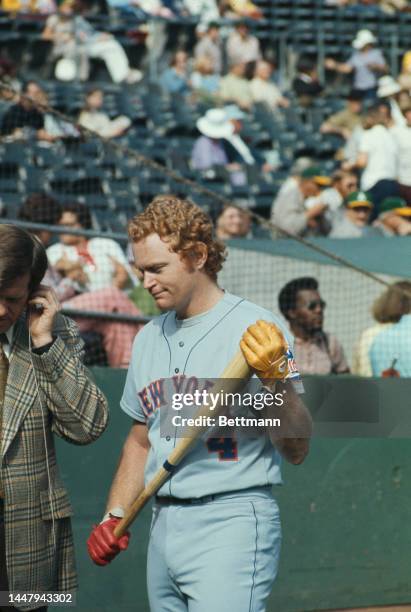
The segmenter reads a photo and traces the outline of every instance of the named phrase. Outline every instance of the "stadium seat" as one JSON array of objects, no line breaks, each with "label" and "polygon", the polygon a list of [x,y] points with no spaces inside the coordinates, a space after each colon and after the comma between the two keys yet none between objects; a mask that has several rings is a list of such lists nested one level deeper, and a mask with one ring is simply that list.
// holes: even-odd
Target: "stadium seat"
[{"label": "stadium seat", "polygon": [[39,192],[43,190],[44,178],[44,172],[41,168],[37,168],[31,164],[27,164],[22,170],[22,173],[25,181],[27,190],[31,192]]},{"label": "stadium seat", "polygon": [[15,32],[12,32],[8,30],[4,30],[0,28],[0,52],[12,61],[15,65],[19,65],[24,54],[25,49],[28,43],[25,37]]},{"label": "stadium seat", "polygon": [[19,176],[19,165],[15,161],[3,160],[0,163],[0,179],[11,179],[18,180]]},{"label": "stadium seat", "polygon": [[102,194],[106,191],[104,183],[100,177],[92,176],[87,176],[76,179],[72,182],[72,190],[73,194]]},{"label": "stadium seat", "polygon": [[102,142],[97,138],[83,140],[75,139],[71,141],[65,143],[66,148],[71,155],[78,158],[82,157],[89,160],[93,162],[102,156],[104,148]]},{"label": "stadium seat", "polygon": [[[0,199],[4,207],[3,214],[6,218],[12,220],[18,218],[18,212],[24,200],[23,194],[17,193],[4,192],[0,192]],[[1,186],[1,180],[0,183]]]},{"label": "stadium seat", "polygon": [[44,169],[48,169],[58,167],[62,158],[59,154],[60,153],[58,145],[53,145],[53,149],[49,148],[33,143],[31,147],[34,163],[36,166]]},{"label": "stadium seat", "polygon": [[14,20],[13,26],[16,31],[28,36],[35,35],[40,35],[44,28],[44,20],[34,19],[29,15],[25,16],[17,16]]},{"label": "stadium seat", "polygon": [[70,169],[61,169],[55,172],[49,172],[47,178],[47,185],[50,190],[56,193],[70,194],[74,195],[87,194],[102,194],[108,192],[103,176],[96,176],[98,173],[98,169],[94,168],[93,171],[94,176],[90,175],[83,170]]},{"label": "stadium seat", "polygon": [[15,142],[11,142],[6,144],[0,145],[0,160],[8,163],[12,163],[18,166],[25,166],[32,162],[31,149],[26,146],[26,143],[17,141]]},{"label": "stadium seat", "polygon": [[128,218],[132,217],[143,210],[143,205],[142,205],[138,196],[133,194],[134,195],[119,195],[115,197],[111,198],[112,207],[114,211],[118,211],[124,214]]},{"label": "stadium seat", "polygon": [[93,224],[93,228],[98,231],[105,232],[117,232],[124,233],[126,229],[127,219],[123,213],[118,213],[114,214],[111,210],[106,209],[93,208],[91,211],[92,220]]},{"label": "stadium seat", "polygon": [[92,210],[109,210],[113,209],[110,199],[104,194],[93,193],[86,196],[82,195],[72,198],[82,203],[87,206]]},{"label": "stadium seat", "polygon": [[15,194],[23,192],[23,186],[22,182],[12,178],[0,177],[0,197],[7,193],[15,193]]},{"label": "stadium seat", "polygon": [[141,179],[138,180],[138,186],[139,196],[140,200],[144,207],[154,199],[158,195],[162,193],[170,193],[171,191],[170,184],[164,179],[155,182],[151,182],[147,180]]}]

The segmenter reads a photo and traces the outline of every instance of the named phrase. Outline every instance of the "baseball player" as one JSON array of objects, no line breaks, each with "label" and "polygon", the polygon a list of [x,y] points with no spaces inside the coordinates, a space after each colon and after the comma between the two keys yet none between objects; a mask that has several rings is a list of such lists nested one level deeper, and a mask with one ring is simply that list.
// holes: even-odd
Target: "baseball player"
[{"label": "baseball player", "polygon": [[223,244],[214,239],[211,219],[196,205],[172,196],[160,196],[131,221],[129,229],[136,265],[144,280],[144,285],[164,313],[147,324],[135,339],[121,406],[133,420],[111,488],[103,521],[93,529],[88,541],[89,554],[96,564],[105,565],[129,545],[129,533],[118,539],[112,533],[127,508],[166,459],[178,441],[177,435],[160,436],[160,414],[170,407],[169,387],[181,392],[192,387],[192,381],[216,379],[241,345],[245,358],[256,374],[252,381],[257,382],[260,389],[279,379],[276,390],[287,391],[287,402],[275,412],[288,431],[307,431],[307,437],[278,438],[272,429],[264,436],[242,436],[240,430],[232,437],[200,439],[159,491],[154,503],[147,564],[148,593],[152,612],[226,612],[228,608],[241,612],[262,612],[277,573],[281,536],[278,506],[272,495],[272,485],[281,485],[280,456],[295,464],[301,463],[307,454],[312,421],[294,386],[293,377],[297,378],[292,355],[292,338],[272,313],[221,289],[215,280],[225,258]]}]

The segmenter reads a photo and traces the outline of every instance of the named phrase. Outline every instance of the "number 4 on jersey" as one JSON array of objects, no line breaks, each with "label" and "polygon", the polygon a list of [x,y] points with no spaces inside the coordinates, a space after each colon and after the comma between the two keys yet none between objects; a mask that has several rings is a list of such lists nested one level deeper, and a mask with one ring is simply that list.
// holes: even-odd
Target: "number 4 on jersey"
[{"label": "number 4 on jersey", "polygon": [[220,438],[209,438],[206,443],[208,448],[209,452],[217,452],[219,461],[238,461],[237,441],[232,438],[226,438],[222,437]]}]

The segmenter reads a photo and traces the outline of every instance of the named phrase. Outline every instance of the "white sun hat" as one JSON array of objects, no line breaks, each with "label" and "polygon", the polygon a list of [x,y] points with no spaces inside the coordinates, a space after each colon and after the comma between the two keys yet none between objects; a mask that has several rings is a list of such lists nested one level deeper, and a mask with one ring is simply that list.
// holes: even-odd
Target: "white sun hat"
[{"label": "white sun hat", "polygon": [[196,124],[200,132],[206,136],[216,139],[223,138],[229,138],[233,133],[234,127],[227,118],[227,114],[223,109],[215,108],[207,111],[204,116],[199,119]]},{"label": "white sun hat", "polygon": [[386,75],[388,76],[381,77],[378,81],[378,85],[377,96],[381,98],[386,97],[397,94],[401,91],[401,86],[395,80],[392,76]]},{"label": "white sun hat", "polygon": [[76,64],[74,60],[70,58],[62,58],[58,60],[58,61],[55,67],[55,78],[58,80],[67,82],[72,81],[76,78],[77,69]]},{"label": "white sun hat", "polygon": [[363,29],[358,31],[355,38],[352,43],[352,46],[357,50],[361,50],[365,46],[370,44],[374,44],[378,41],[371,31],[367,29]]}]

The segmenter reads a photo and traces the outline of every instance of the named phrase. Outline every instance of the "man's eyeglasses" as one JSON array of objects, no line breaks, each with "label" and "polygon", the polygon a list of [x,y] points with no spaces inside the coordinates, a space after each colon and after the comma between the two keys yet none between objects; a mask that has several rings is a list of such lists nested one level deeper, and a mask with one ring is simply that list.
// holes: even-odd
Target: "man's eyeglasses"
[{"label": "man's eyeglasses", "polygon": [[323,300],[313,300],[309,302],[306,307],[311,311],[315,310],[318,306],[323,310],[326,306],[326,302]]}]

